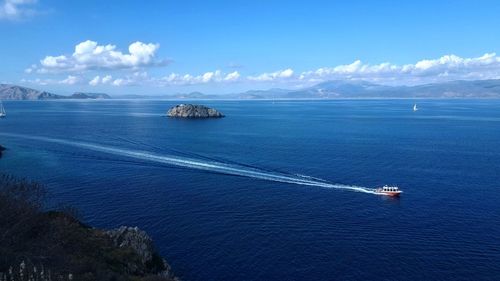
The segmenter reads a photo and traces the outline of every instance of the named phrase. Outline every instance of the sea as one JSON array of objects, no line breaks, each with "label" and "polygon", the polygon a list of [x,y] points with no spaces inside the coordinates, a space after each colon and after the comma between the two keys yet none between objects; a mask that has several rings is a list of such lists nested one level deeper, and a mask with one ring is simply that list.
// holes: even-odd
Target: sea
[{"label": "sea", "polygon": [[[85,223],[101,228],[115,228],[123,225],[137,226],[150,234],[159,250],[182,280],[190,281],[231,280],[398,280],[500,280],[500,100],[380,100],[241,101],[191,101],[218,109],[227,116],[221,119],[191,120],[167,118],[164,113],[172,106],[190,101],[148,100],[4,101],[7,117],[0,120],[0,144],[8,148],[0,159],[0,172],[37,181],[46,186],[48,208],[64,205],[76,207]],[[373,194],[373,189],[387,184],[397,186],[404,192],[399,199]],[[420,110],[413,111],[414,102]]]}]

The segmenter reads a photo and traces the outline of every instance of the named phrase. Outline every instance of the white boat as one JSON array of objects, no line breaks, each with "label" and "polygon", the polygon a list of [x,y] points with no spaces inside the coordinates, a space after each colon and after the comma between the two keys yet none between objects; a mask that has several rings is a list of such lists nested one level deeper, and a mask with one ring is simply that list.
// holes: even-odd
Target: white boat
[{"label": "white boat", "polygon": [[414,104],[413,109],[414,112],[418,110],[417,106],[418,105]]},{"label": "white boat", "polygon": [[0,100],[0,118],[6,117],[6,113],[2,102]]},{"label": "white boat", "polygon": [[375,193],[394,197],[399,197],[402,192],[398,187],[394,186],[390,186],[384,185],[383,187],[375,189]]}]

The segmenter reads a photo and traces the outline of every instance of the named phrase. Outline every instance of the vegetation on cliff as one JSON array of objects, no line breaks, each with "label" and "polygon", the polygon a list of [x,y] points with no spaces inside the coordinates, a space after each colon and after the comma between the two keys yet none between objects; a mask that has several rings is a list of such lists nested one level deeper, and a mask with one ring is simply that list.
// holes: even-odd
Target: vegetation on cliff
[{"label": "vegetation on cliff", "polygon": [[38,183],[24,180],[20,180],[10,176],[0,174],[0,280],[127,280],[178,280],[173,275],[168,264],[162,259],[154,249],[151,238],[144,232],[136,228],[123,227],[117,230],[105,231],[89,227],[79,221],[70,209],[55,211],[43,211],[43,204],[45,193],[44,188]]}]

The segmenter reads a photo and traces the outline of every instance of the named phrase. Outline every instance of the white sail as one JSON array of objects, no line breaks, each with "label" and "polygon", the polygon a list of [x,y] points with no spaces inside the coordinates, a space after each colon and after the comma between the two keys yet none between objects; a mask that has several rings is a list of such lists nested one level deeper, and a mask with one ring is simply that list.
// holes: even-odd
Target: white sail
[{"label": "white sail", "polygon": [[418,109],[416,104],[414,104],[413,111],[417,111]]},{"label": "white sail", "polygon": [[0,118],[3,117],[7,116],[6,115],[6,113],[2,102],[0,100]]}]

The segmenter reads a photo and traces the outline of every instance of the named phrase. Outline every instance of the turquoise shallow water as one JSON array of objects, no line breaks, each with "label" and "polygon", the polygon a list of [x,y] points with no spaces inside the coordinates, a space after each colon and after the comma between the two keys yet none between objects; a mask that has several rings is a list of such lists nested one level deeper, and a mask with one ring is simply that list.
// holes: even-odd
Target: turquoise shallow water
[{"label": "turquoise shallow water", "polygon": [[[0,121],[0,143],[9,148],[0,161],[0,171],[42,181],[50,191],[51,205],[63,202],[77,206],[87,222],[100,227],[116,227],[120,225],[137,225],[150,233],[162,253],[184,280],[495,280],[500,274],[500,195],[498,191],[500,160],[500,100],[418,100],[420,111],[412,112],[413,100],[341,100],[336,101],[232,101],[202,102],[223,111],[228,117],[216,120],[178,120],[161,117],[174,101],[92,101],[4,102],[9,117]],[[385,184],[398,184],[406,193],[399,199],[384,198],[362,191]],[[339,189],[340,185],[356,186],[362,189]]]}]

